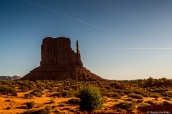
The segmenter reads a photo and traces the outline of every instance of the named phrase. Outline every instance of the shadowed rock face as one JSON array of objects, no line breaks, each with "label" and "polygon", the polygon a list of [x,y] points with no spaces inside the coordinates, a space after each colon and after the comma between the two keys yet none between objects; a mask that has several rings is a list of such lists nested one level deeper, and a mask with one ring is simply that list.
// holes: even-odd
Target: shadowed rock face
[{"label": "shadowed rock face", "polygon": [[85,81],[90,80],[102,80],[102,78],[92,73],[84,67],[83,66],[83,62],[82,64],[80,53],[78,41],[76,43],[76,52],[73,51],[71,47],[71,42],[69,38],[61,37],[56,38],[46,37],[45,39],[44,37],[41,47],[41,59],[40,66],[34,69],[29,73],[22,78],[22,79],[35,80],[64,80],[68,79],[77,80],[81,80]]},{"label": "shadowed rock face", "polygon": [[41,47],[41,58],[42,60],[40,64],[41,64],[41,66],[49,65],[64,66],[83,66],[80,55],[78,45],[78,40],[77,43],[77,53],[74,52],[71,47],[71,43],[69,38],[60,37],[58,38],[46,38],[44,39],[42,44]]}]

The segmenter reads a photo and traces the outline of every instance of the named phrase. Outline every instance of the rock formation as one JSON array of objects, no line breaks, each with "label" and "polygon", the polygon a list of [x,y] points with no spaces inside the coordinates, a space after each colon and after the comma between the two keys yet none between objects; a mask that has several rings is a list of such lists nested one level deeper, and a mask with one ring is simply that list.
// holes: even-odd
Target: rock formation
[{"label": "rock formation", "polygon": [[0,80],[17,80],[21,78],[22,77],[18,76],[14,75],[15,76],[10,77],[12,76],[0,76]]},{"label": "rock formation", "polygon": [[78,40],[76,43],[76,54],[73,49],[72,51],[71,44],[71,42],[69,38],[61,37],[56,38],[46,37],[45,39],[44,37],[41,47],[41,59],[40,66],[34,69],[29,73],[22,78],[22,79],[35,80],[65,80],[67,79],[88,81],[95,80],[103,80],[103,79],[95,74],[92,73],[84,67],[83,66],[83,62],[82,64],[80,53]]}]

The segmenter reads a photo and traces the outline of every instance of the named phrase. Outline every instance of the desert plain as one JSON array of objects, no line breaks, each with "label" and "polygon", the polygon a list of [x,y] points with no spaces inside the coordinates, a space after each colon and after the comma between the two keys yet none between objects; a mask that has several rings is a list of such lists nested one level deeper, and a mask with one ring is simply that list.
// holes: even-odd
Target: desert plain
[{"label": "desert plain", "polygon": [[[172,80],[164,78],[159,79],[155,79],[151,78],[146,79],[130,80],[117,80],[95,81],[81,81],[65,80],[61,81],[49,80],[38,80],[32,81],[26,80],[0,81],[0,114],[35,114],[36,112],[40,114],[76,114],[74,113],[81,114],[94,113],[101,114],[105,113],[121,114],[125,114],[132,113],[130,114],[161,113],[168,114],[172,113]],[[87,86],[90,85],[96,88],[100,91],[101,97],[103,100],[103,106],[101,109],[90,112],[86,111],[81,111],[79,106],[80,100],[78,97],[79,92],[81,91],[83,86]],[[34,105],[29,107],[27,104],[28,102],[32,102]]]}]

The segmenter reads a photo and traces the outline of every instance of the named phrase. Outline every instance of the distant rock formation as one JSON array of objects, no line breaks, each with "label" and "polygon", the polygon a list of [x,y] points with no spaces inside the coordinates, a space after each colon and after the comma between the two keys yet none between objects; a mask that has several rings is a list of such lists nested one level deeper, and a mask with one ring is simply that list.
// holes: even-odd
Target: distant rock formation
[{"label": "distant rock formation", "polygon": [[19,76],[13,75],[15,76],[10,77],[12,76],[0,76],[0,80],[17,80],[22,78]]},{"label": "distant rock formation", "polygon": [[71,42],[69,38],[61,37],[56,38],[46,37],[45,39],[44,37],[41,47],[41,59],[40,66],[34,69],[29,73],[22,78],[24,80],[28,79],[29,80],[65,80],[69,79],[76,80],[81,80],[85,81],[90,80],[103,80],[103,79],[95,74],[92,73],[84,67],[83,66],[83,62],[82,64],[80,53],[78,40],[76,43],[76,53],[72,50],[71,46]]}]

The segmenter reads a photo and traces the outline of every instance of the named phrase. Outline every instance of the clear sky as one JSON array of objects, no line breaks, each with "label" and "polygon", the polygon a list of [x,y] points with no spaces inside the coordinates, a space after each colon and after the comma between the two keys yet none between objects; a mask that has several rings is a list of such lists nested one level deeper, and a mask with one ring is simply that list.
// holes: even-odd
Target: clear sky
[{"label": "clear sky", "polygon": [[134,79],[144,79],[149,77],[158,78],[166,77],[171,79],[172,75],[172,0],[0,0],[0,76],[11,76],[16,75],[23,76],[31,71],[31,70],[40,65],[41,57],[41,48],[40,48],[43,38],[50,36],[55,38],[61,36],[70,37],[72,47],[75,51],[75,44],[76,40],[79,40],[81,55],[84,66],[92,72],[104,78],[109,79],[123,80]]}]

